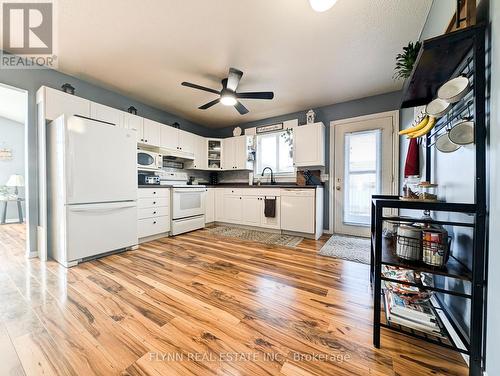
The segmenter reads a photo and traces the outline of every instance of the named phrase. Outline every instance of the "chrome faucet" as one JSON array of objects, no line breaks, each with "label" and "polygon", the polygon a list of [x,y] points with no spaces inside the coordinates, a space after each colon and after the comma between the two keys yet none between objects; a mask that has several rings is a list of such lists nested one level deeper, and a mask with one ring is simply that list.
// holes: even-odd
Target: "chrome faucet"
[{"label": "chrome faucet", "polygon": [[276,181],[275,181],[272,168],[268,167],[265,167],[262,171],[261,175],[263,178],[265,170],[269,169],[270,170],[271,178],[271,184],[274,185],[276,184]]}]

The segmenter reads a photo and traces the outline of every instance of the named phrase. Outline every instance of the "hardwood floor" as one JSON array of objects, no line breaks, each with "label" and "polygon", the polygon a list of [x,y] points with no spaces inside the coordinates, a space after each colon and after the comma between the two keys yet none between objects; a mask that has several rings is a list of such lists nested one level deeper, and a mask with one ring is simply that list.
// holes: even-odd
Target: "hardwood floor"
[{"label": "hardwood floor", "polygon": [[203,230],[142,245],[139,249],[86,263],[67,270],[54,262],[42,263],[24,258],[24,225],[0,226],[0,375],[9,375],[251,375],[467,375],[465,365],[460,355],[427,343],[384,331],[380,351],[371,346],[372,299],[367,266],[319,256],[315,253],[325,241],[304,240],[295,250],[226,238],[215,238]]}]

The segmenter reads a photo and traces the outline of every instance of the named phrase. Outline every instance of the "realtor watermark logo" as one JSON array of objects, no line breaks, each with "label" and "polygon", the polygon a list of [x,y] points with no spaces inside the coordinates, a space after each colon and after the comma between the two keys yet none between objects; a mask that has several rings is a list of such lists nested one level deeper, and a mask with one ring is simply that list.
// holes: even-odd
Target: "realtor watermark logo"
[{"label": "realtor watermark logo", "polygon": [[2,50],[0,64],[0,68],[7,69],[38,69],[57,68],[57,57],[54,53],[55,49],[54,26],[54,2],[33,2],[11,1],[2,1]]}]

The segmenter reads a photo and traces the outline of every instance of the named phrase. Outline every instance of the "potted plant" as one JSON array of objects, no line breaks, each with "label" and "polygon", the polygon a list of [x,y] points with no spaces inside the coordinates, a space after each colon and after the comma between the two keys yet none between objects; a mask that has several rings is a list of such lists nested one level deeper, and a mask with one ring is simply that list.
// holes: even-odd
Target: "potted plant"
[{"label": "potted plant", "polygon": [[402,78],[405,79],[409,77],[411,73],[420,49],[422,44],[418,41],[414,43],[410,41],[407,46],[403,48],[403,52],[396,56],[396,61],[395,72],[393,78],[397,80]]},{"label": "potted plant", "polygon": [[281,137],[283,137],[285,141],[290,147],[290,157],[293,158],[293,128],[289,128],[285,130],[285,132],[281,134]]}]

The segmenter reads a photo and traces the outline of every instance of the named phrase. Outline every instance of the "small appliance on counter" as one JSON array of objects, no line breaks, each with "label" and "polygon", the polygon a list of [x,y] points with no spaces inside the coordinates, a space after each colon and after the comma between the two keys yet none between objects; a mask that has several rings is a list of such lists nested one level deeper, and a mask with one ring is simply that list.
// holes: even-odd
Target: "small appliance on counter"
[{"label": "small appliance on counter", "polygon": [[160,183],[160,178],[157,176],[152,172],[145,172],[139,171],[138,174],[138,185],[159,185]]}]

